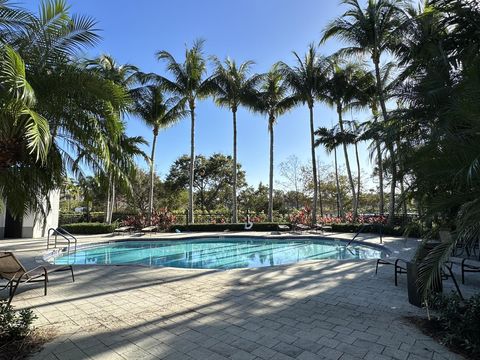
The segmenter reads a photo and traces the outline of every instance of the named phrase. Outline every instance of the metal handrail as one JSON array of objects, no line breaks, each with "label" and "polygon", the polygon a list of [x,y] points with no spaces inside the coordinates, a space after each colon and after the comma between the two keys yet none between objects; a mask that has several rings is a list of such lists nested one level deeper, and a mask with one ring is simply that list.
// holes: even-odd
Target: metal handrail
[{"label": "metal handrail", "polygon": [[[373,225],[371,224],[363,224],[362,226],[353,237],[347,244],[346,246],[348,247],[359,235],[367,225]],[[383,241],[383,227],[382,224],[373,224],[376,225],[381,225],[382,227],[380,227],[380,242],[382,245]]]},{"label": "metal handrail", "polygon": [[[77,239],[74,236],[64,229],[60,228],[54,229],[56,228],[50,228],[47,233],[47,250],[49,249],[50,245],[50,237],[51,233],[55,235],[54,249],[55,248],[57,247],[57,243],[58,235],[59,235],[66,240],[68,245],[67,248],[67,252],[68,256],[70,255],[70,251],[71,241],[73,239],[74,243],[74,248],[76,252],[77,243]],[[66,236],[70,236],[73,238],[72,239],[70,239]]]}]

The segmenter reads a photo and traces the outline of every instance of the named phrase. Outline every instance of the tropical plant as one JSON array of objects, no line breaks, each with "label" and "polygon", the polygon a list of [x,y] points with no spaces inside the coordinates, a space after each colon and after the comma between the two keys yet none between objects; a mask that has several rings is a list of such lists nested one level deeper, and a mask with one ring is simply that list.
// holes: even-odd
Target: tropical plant
[{"label": "tropical plant", "polygon": [[[383,119],[386,122],[389,118],[381,73],[381,57],[388,52],[393,52],[401,42],[401,33],[399,29],[404,24],[403,0],[368,0],[366,7],[362,8],[358,0],[344,0],[341,2],[349,7],[345,13],[327,25],[321,41],[324,42],[333,37],[343,40],[350,45],[340,50],[340,54],[348,56],[369,54],[374,66],[378,101],[380,105]],[[393,143],[389,143],[392,168],[392,179],[391,183],[389,217],[392,223],[395,213],[395,192],[396,186],[395,155]]]},{"label": "tropical plant", "polygon": [[280,72],[284,76],[285,80],[292,92],[292,96],[296,99],[297,103],[306,104],[309,110],[310,128],[311,155],[313,176],[313,194],[312,209],[311,213],[312,217],[312,223],[316,223],[318,194],[318,181],[317,176],[314,131],[314,105],[326,80],[325,71],[326,71],[326,60],[318,54],[317,47],[312,43],[302,59],[295,51],[293,54],[296,60],[296,65],[292,67],[282,62],[278,64]]},{"label": "tropical plant", "polygon": [[340,135],[336,127],[329,129],[323,127],[319,127],[315,132],[316,139],[315,142],[315,147],[322,145],[326,149],[327,153],[333,152],[334,154],[335,181],[336,185],[337,211],[339,217],[344,217],[344,211],[343,202],[340,189],[340,185],[338,169],[337,152],[337,147],[341,144],[342,140]]},{"label": "tropical plant", "polygon": [[278,64],[271,68],[269,72],[261,76],[261,81],[259,85],[259,90],[253,93],[253,97],[247,100],[247,103],[250,108],[268,117],[269,144],[269,181],[268,204],[268,221],[273,222],[273,201],[274,161],[274,127],[278,118],[292,108],[296,104],[296,99],[288,94],[288,86],[284,80]]},{"label": "tropical plant", "polygon": [[207,87],[214,98],[217,105],[231,109],[233,120],[233,146],[232,183],[232,223],[238,223],[237,204],[237,113],[238,107],[247,101],[247,99],[254,90],[255,86],[259,79],[259,76],[249,76],[253,62],[247,61],[237,65],[235,61],[229,58],[225,59],[223,63],[217,58],[213,56],[212,60],[214,64],[214,71],[211,77],[207,81]]},{"label": "tropical plant", "polygon": [[190,135],[191,141],[190,156],[189,179],[189,199],[188,216],[190,224],[194,222],[194,196],[193,191],[194,183],[195,145],[195,108],[197,99],[205,98],[209,93],[205,82],[206,64],[203,53],[204,40],[196,40],[191,48],[185,50],[185,59],[183,63],[177,62],[173,55],[166,51],[161,51],[157,52],[157,58],[162,61],[166,62],[168,72],[173,76],[173,80],[160,76],[158,80],[162,87],[166,90],[180,97],[188,106],[191,118],[191,131]]},{"label": "tropical plant", "polygon": [[176,96],[166,98],[161,87],[157,84],[151,84],[136,89],[131,92],[135,103],[134,108],[135,113],[140,116],[145,123],[153,128],[153,136],[151,154],[149,161],[150,169],[150,187],[149,208],[148,212],[150,219],[154,209],[154,191],[155,169],[155,155],[157,138],[160,129],[164,129],[171,126],[187,115],[185,108],[185,101]]}]

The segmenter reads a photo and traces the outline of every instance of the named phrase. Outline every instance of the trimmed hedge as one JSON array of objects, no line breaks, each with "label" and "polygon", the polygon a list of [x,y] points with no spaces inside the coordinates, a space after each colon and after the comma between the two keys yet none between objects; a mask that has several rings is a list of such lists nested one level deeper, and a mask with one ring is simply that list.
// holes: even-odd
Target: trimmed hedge
[{"label": "trimmed hedge", "polygon": [[356,233],[361,230],[361,233],[369,233],[380,234],[380,231],[383,235],[390,236],[403,236],[406,231],[409,237],[415,237],[419,238],[422,236],[422,232],[419,226],[411,226],[407,231],[406,227],[396,226],[390,226],[378,224],[367,224],[362,230],[363,224],[355,224],[342,223],[338,224],[331,224],[333,232],[345,232]]},{"label": "trimmed hedge", "polygon": [[[185,232],[189,231],[194,232],[216,232],[228,230],[231,231],[245,231],[245,223],[219,223],[217,224],[202,224],[180,225],[175,225],[171,227],[171,231],[180,230],[178,231]],[[250,231],[278,231],[278,225],[287,225],[291,227],[290,224],[285,223],[281,224],[277,223],[254,223]]]},{"label": "trimmed hedge", "polygon": [[73,234],[85,235],[96,234],[101,234],[112,233],[117,226],[115,223],[111,224],[99,223],[75,223],[71,224],[62,225],[62,228]]}]

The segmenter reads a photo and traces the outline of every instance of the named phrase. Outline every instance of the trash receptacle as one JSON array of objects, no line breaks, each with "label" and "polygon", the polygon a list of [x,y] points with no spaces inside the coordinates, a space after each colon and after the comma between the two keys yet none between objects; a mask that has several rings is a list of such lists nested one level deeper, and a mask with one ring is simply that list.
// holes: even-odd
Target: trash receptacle
[{"label": "trash receptacle", "polygon": [[[422,306],[422,296],[419,290],[418,283],[417,285],[419,263],[415,262],[407,262],[407,277],[408,297],[409,303],[415,306],[420,307]],[[440,270],[438,270],[435,275],[434,283],[432,291],[438,293],[442,292],[442,283]]]}]

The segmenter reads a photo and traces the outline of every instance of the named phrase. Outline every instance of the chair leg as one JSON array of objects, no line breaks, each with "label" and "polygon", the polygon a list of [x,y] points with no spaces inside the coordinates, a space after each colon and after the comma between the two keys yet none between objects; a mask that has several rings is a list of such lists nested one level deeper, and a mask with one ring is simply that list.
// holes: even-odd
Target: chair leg
[{"label": "chair leg", "polygon": [[72,277],[72,282],[75,282],[74,271],[73,270],[73,266],[70,266],[71,273]]},{"label": "chair leg", "polygon": [[48,295],[47,294],[48,280],[48,274],[45,268],[44,273],[44,296]]},{"label": "chair leg", "polygon": [[375,273],[375,275],[377,275],[379,263],[380,261],[381,260],[377,259]]},{"label": "chair leg", "polygon": [[394,266],[395,268],[395,277],[394,275],[395,279],[395,286],[398,286],[398,273],[397,269],[398,269],[396,265]]},{"label": "chair leg", "polygon": [[[11,287],[10,294],[9,298],[7,304],[8,307],[11,303],[15,294],[19,284],[20,284],[20,278],[19,281],[18,279],[13,287],[13,290]],[[12,284],[13,286],[13,281]]]}]

